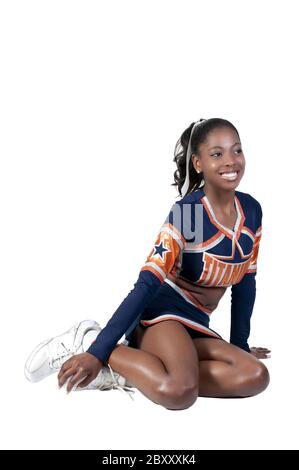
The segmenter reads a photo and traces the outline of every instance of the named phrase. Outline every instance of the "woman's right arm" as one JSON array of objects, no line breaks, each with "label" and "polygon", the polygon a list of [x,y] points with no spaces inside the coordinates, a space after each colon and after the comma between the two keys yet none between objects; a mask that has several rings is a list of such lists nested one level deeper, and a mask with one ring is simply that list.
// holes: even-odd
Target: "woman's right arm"
[{"label": "woman's right arm", "polygon": [[177,201],[170,211],[156,238],[154,245],[146,259],[145,263],[140,270],[138,278],[134,285],[134,287],[123,301],[97,337],[95,341],[89,348],[87,352],[104,362],[108,361],[109,357],[118,341],[127,330],[131,326],[137,325],[142,314],[164,280],[175,264],[186,242],[182,234],[182,227],[181,206]]}]

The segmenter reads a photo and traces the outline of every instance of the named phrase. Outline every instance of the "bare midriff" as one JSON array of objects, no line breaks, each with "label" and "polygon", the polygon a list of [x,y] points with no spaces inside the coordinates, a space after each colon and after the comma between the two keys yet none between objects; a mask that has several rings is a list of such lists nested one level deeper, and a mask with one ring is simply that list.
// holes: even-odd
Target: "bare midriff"
[{"label": "bare midriff", "polygon": [[220,300],[224,294],[227,288],[222,286],[209,287],[197,285],[192,282],[179,276],[174,276],[170,273],[168,273],[167,278],[179,287],[188,291],[199,303],[208,308],[212,310],[216,309]]}]

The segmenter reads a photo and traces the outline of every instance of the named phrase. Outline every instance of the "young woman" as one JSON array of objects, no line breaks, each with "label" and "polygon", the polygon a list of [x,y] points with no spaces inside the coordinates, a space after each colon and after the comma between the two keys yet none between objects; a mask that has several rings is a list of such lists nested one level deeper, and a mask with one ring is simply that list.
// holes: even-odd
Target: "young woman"
[{"label": "young woman", "polygon": [[[236,190],[245,171],[245,160],[238,131],[232,123],[224,119],[213,118],[194,122],[184,131],[176,145],[174,162],[178,165],[173,178],[182,198],[173,205],[139,274],[138,281],[102,330],[96,322],[82,322],[64,334],[41,343],[32,353],[26,363],[25,372],[28,379],[34,382],[58,369],[59,386],[66,385],[68,392],[77,387],[81,389],[93,388],[106,389],[108,367],[114,375],[114,383],[123,388],[136,387],[153,402],[169,409],[185,409],[194,404],[198,396],[211,397],[249,397],[264,391],[269,382],[269,372],[260,359],[267,358],[270,351],[266,348],[250,348],[248,344],[251,316],[255,300],[257,259],[262,227],[262,211],[260,203],[250,195]],[[231,319],[230,342],[225,341],[220,335],[209,327],[210,316],[228,287],[231,287]],[[118,342],[124,333],[124,342]]]}]

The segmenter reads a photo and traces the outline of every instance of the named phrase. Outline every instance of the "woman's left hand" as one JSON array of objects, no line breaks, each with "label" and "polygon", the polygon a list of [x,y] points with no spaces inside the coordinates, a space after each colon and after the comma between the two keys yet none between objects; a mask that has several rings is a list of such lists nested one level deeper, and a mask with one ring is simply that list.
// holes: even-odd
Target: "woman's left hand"
[{"label": "woman's left hand", "polygon": [[250,349],[250,353],[259,359],[266,359],[272,357],[268,354],[271,353],[271,350],[267,349],[269,348],[257,347],[251,347]]},{"label": "woman's left hand", "polygon": [[61,368],[58,374],[58,381],[60,389],[68,380],[66,388],[68,394],[72,390],[75,385],[81,388],[87,386],[91,381],[95,379],[100,371],[104,365],[102,361],[91,354],[86,352],[73,356],[64,363]]}]

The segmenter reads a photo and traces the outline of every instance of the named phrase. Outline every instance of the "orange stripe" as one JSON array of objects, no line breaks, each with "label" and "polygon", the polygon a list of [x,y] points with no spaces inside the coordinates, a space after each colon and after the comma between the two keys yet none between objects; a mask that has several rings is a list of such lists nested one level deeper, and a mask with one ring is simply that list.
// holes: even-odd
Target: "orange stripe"
[{"label": "orange stripe", "polygon": [[[197,327],[191,324],[186,321],[181,320],[183,319],[176,318],[176,320],[183,324],[184,324],[197,331],[203,332],[204,333],[210,336],[219,338],[219,335],[215,334],[212,333],[212,332],[204,330],[203,328]],[[155,320],[155,319],[151,321],[143,320],[140,321],[143,325],[148,326],[164,321],[168,320],[172,320],[175,318],[171,317],[162,318],[164,319]]]},{"label": "orange stripe", "polygon": [[145,266],[140,269],[140,271],[148,271],[152,272],[162,283],[164,280],[164,279],[159,272],[158,272],[151,267],[149,266]]},{"label": "orange stripe", "polygon": [[222,233],[219,229],[211,238],[204,242],[200,243],[196,245],[194,245],[194,249],[199,248],[201,248],[207,246],[211,243],[215,241],[215,240],[219,238],[219,237]]},{"label": "orange stripe", "polygon": [[241,215],[241,219],[239,225],[236,236],[236,237],[237,242],[239,238],[243,227],[243,225],[245,221],[245,215],[242,208],[241,204],[237,196],[235,194],[235,196],[238,206],[239,211]]},{"label": "orange stripe", "polygon": [[[168,228],[175,233],[183,244],[184,246],[186,243],[186,241],[181,233],[176,228],[176,227],[169,223],[163,225],[162,228],[163,230],[163,227],[167,227]],[[178,240],[173,239],[176,241]]]},{"label": "orange stripe", "polygon": [[245,230],[249,232],[252,236],[254,238],[255,237],[255,233],[251,231],[251,229],[249,227],[243,226],[243,230]]},{"label": "orange stripe", "polygon": [[257,269],[255,268],[248,268],[247,272],[244,274],[249,273],[256,273],[257,271]]}]

